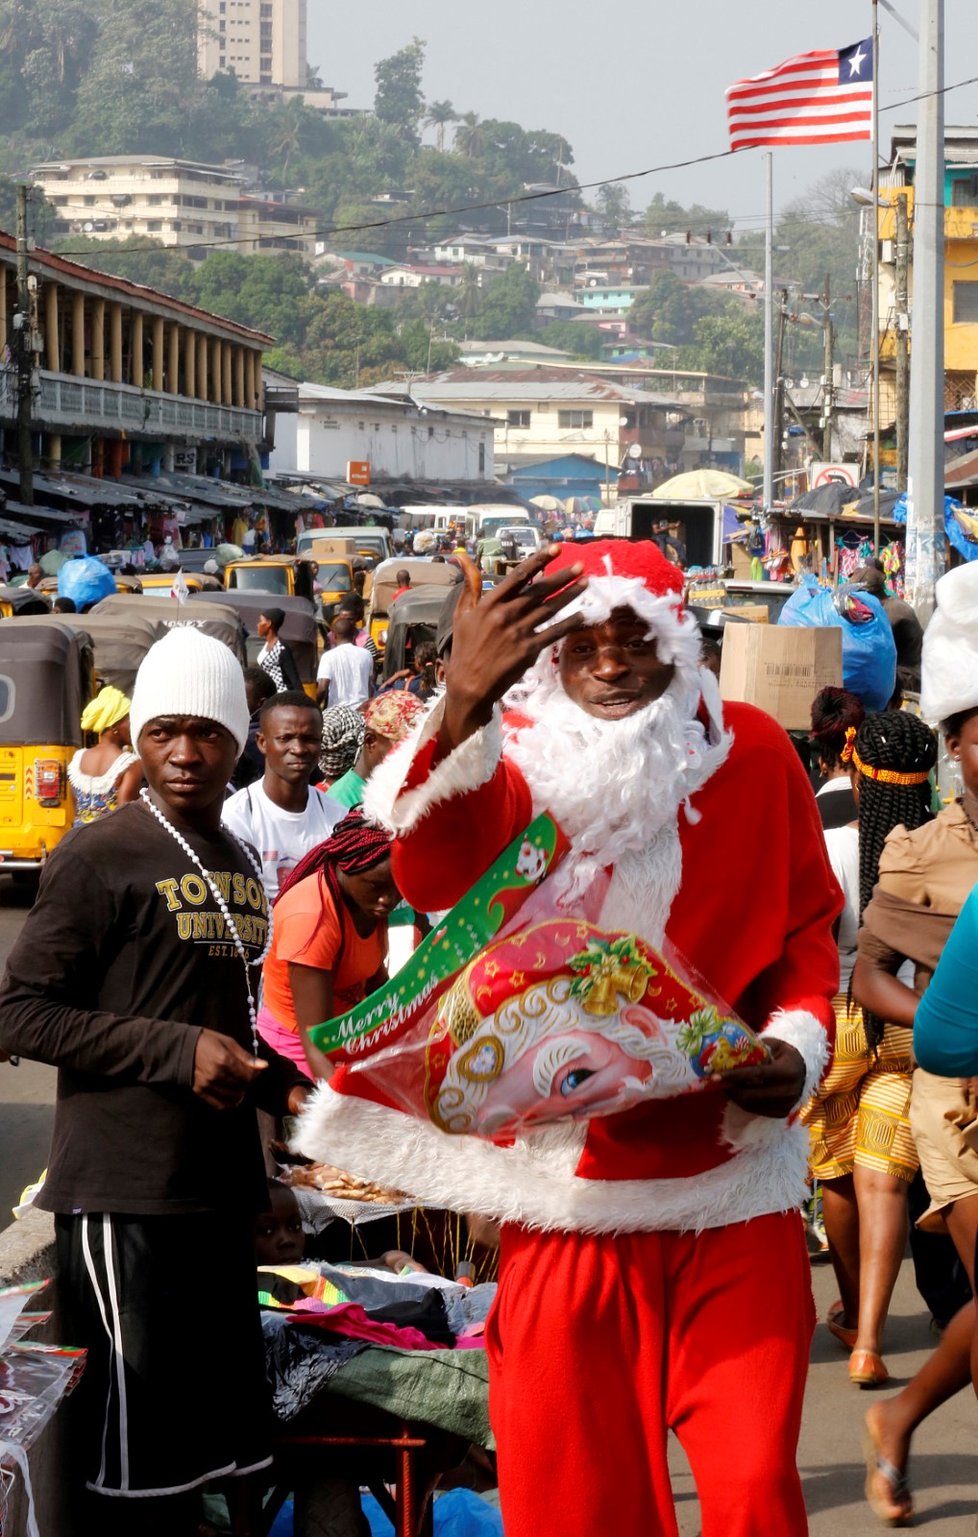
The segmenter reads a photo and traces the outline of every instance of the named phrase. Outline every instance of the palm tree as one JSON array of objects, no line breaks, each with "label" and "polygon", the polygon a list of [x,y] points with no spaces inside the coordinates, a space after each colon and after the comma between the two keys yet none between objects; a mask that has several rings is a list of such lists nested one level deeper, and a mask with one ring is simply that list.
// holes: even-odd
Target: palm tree
[{"label": "palm tree", "polygon": [[451,102],[447,100],[429,102],[423,121],[425,125],[436,128],[436,146],[439,153],[444,152],[445,129],[448,124],[458,121],[458,116]]},{"label": "palm tree", "polygon": [[457,119],[459,126],[455,133],[454,146],[455,150],[470,159],[479,159],[484,155],[486,148],[486,138],[485,131],[477,114],[469,111]]}]

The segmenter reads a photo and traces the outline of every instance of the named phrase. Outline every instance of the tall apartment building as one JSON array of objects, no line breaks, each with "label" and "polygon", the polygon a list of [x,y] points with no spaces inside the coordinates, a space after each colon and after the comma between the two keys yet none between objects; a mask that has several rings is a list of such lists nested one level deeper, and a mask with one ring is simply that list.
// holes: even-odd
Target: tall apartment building
[{"label": "tall apartment building", "polygon": [[34,167],[30,174],[57,212],[52,232],[58,236],[75,234],[104,239],[125,239],[132,236],[147,236],[165,245],[186,247],[193,256],[223,242],[242,255],[270,249],[294,250],[313,255],[317,220],[313,211],[245,192],[241,174],[224,167],[155,156],[107,156],[82,160],[49,162]]},{"label": "tall apartment building", "polygon": [[243,84],[300,88],[307,86],[307,0],[200,0],[201,25],[198,48],[199,73],[207,79],[219,71],[233,71]]}]

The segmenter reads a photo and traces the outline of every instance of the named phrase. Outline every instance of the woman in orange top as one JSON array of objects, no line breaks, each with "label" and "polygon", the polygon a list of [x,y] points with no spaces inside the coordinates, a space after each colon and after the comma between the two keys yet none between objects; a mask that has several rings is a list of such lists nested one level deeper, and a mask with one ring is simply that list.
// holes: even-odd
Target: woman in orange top
[{"label": "woman in orange top", "polygon": [[264,999],[258,1022],[261,1038],[313,1077],[329,1078],[332,1064],[307,1041],[308,1028],[348,1011],[386,979],[387,916],[400,899],[390,871],[390,840],[386,832],[365,822],[358,806],[335,827],[331,837],[301,860],[284,884],[275,903],[273,943],[264,967]]}]

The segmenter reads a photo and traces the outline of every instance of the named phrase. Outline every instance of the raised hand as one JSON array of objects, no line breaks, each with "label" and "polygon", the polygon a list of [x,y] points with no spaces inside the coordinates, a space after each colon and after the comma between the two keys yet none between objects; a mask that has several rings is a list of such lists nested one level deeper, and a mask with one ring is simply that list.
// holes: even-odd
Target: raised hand
[{"label": "raised hand", "polygon": [[452,749],[489,722],[495,703],[513,686],[542,651],[582,625],[579,615],[555,617],[584,590],[586,582],[578,579],[583,568],[579,562],[544,575],[540,574],[560,549],[553,545],[540,549],[516,567],[497,587],[483,597],[478,571],[467,557],[456,557],[465,572],[466,586],[454,613],[452,655],[446,670],[446,707],[440,736],[444,748]]}]

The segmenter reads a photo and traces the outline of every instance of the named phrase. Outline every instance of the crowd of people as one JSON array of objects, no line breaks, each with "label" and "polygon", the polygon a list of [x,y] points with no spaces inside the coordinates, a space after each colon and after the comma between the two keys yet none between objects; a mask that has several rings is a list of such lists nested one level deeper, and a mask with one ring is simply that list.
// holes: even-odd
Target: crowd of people
[{"label": "crowd of people", "polygon": [[[135,1498],[141,1534],[189,1537],[199,1530],[201,1489],[221,1482],[232,1508],[246,1509],[272,1460],[255,1279],[255,1221],[271,1204],[257,1109],[277,1124],[295,1116],[294,1153],[464,1218],[498,1252],[499,1288],[486,1328],[492,1424],[506,1537],[549,1532],[556,1501],[566,1536],[677,1530],[666,1452],[668,1432],[679,1436],[697,1483],[704,1537],[793,1537],[808,1530],[796,1452],[815,1317],[804,1213],[819,1212],[839,1294],[825,1321],[858,1388],[884,1387],[887,1312],[909,1237],[918,1288],[941,1338],[914,1380],[868,1409],[868,1502],[889,1525],[911,1522],[910,1440],[924,1417],[971,1381],[978,1201],[978,990],[973,979],[978,881],[978,574],[966,566],[942,579],[937,614],[922,640],[920,713],[900,695],[879,712],[842,687],[814,699],[810,743],[798,744],[761,710],[725,701],[664,540],[543,546],[481,595],[471,566],[436,636],[381,688],[357,593],[337,613],[312,697],[303,691],[274,606],[263,613],[258,664],[243,670],[227,647],[190,627],[173,629],[145,655],[130,697],[105,687],[81,720],[90,741],[69,766],[79,823],[48,862],[0,988],[0,1050],[58,1066],[54,1145],[38,1204],[55,1215],[64,1324],[89,1361],[72,1401],[71,1480],[83,1529],[131,1534]],[[420,940],[543,812],[561,829],[564,857],[543,880],[551,930],[576,935],[604,980],[592,1013],[620,1020],[618,1036],[589,1022],[579,981],[566,988],[541,939],[508,982],[536,986],[563,1024],[546,1059],[515,1048],[498,968],[451,1028],[452,1093],[481,1095],[509,1068],[528,1111],[516,1134],[453,1135],[315,1041],[316,1027],[354,1008],[388,981],[391,926],[403,920]],[[643,1097],[664,1059],[628,1046],[644,1015],[634,956],[666,954],[753,1035],[751,1056],[722,1058],[701,1092]],[[221,1325],[181,1305],[191,1278],[221,1275]],[[258,1221],[260,1242],[295,1243],[292,1211]],[[901,611],[904,641],[902,689],[911,687],[916,631]],[[616,1114],[587,1113],[623,1085],[635,1096]],[[737,1456],[716,1457],[736,1416]],[[958,781],[942,801],[944,761]]]}]

